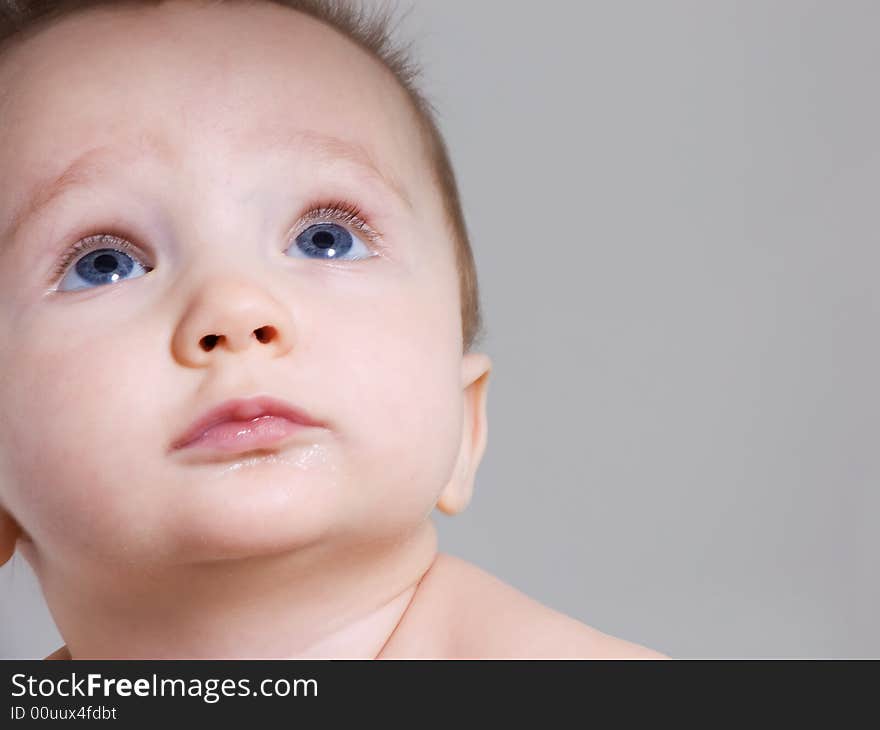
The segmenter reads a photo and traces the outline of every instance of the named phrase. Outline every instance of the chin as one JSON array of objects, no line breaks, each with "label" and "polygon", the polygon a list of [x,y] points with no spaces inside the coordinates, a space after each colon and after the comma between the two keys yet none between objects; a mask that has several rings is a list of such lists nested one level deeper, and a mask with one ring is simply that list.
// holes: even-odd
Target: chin
[{"label": "chin", "polygon": [[221,485],[207,483],[171,508],[173,512],[172,521],[161,529],[167,536],[166,544],[173,545],[171,560],[185,562],[243,559],[305,549],[327,539],[340,517],[340,507],[330,486],[300,474],[288,480],[254,475],[250,478],[239,475]]}]

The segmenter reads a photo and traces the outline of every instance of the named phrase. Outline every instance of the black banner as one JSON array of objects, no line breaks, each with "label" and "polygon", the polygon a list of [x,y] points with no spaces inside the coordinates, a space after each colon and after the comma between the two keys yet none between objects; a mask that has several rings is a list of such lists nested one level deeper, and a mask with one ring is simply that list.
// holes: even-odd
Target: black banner
[{"label": "black banner", "polygon": [[335,721],[432,722],[451,722],[468,726],[473,709],[490,712],[496,720],[505,717],[549,723],[551,727],[585,724],[611,712],[614,720],[690,715],[702,706],[701,717],[708,721],[735,716],[745,718],[760,719],[787,719],[804,714],[815,720],[827,709],[827,718],[838,720],[863,706],[874,723],[878,661],[706,661],[469,660],[111,661],[54,662],[10,660],[0,662],[6,702],[0,717],[0,727],[10,728],[36,720],[105,722],[123,727],[154,723],[203,722]]}]

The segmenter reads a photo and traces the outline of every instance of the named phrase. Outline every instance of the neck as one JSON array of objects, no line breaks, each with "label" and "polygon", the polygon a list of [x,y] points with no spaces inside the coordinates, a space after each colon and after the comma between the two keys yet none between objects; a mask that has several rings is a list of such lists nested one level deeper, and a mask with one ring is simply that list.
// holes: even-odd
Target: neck
[{"label": "neck", "polygon": [[41,562],[36,551],[29,559],[38,574],[49,605],[72,658],[144,658],[165,659],[194,658],[378,658],[404,616],[420,582],[437,557],[437,531],[429,518],[413,533],[397,540],[377,541],[355,547],[318,547],[269,557],[155,568],[133,574],[129,565],[124,573],[104,570],[98,576],[68,575]]}]

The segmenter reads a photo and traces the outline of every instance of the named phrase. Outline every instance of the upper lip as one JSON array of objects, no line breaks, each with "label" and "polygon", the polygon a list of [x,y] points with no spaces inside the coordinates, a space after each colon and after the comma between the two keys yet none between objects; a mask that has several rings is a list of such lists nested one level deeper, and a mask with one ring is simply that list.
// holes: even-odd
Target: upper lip
[{"label": "upper lip", "polygon": [[208,411],[198,419],[182,434],[174,441],[171,448],[175,450],[185,447],[197,439],[213,426],[231,420],[249,421],[267,415],[283,417],[293,422],[308,426],[323,426],[320,422],[314,420],[304,411],[283,400],[267,396],[259,396],[248,398],[236,398],[225,401]]}]

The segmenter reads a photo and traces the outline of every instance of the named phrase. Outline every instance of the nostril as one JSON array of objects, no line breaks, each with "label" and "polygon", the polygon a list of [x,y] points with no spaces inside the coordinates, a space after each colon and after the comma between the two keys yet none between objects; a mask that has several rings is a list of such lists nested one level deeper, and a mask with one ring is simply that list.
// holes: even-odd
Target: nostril
[{"label": "nostril", "polygon": [[219,336],[211,334],[213,335],[208,335],[202,338],[200,342],[201,346],[207,351],[213,350],[216,344],[219,339]]},{"label": "nostril", "polygon": [[[254,334],[258,341],[262,343],[270,342],[276,335],[276,331],[274,327],[268,326],[264,326],[254,330]],[[203,337],[200,341],[200,346],[206,351],[212,351],[220,340],[224,339],[223,335],[210,334]]]},{"label": "nostril", "polygon": [[264,326],[255,330],[255,334],[259,342],[264,343],[269,341],[275,336],[275,331],[273,327],[269,326]]}]

